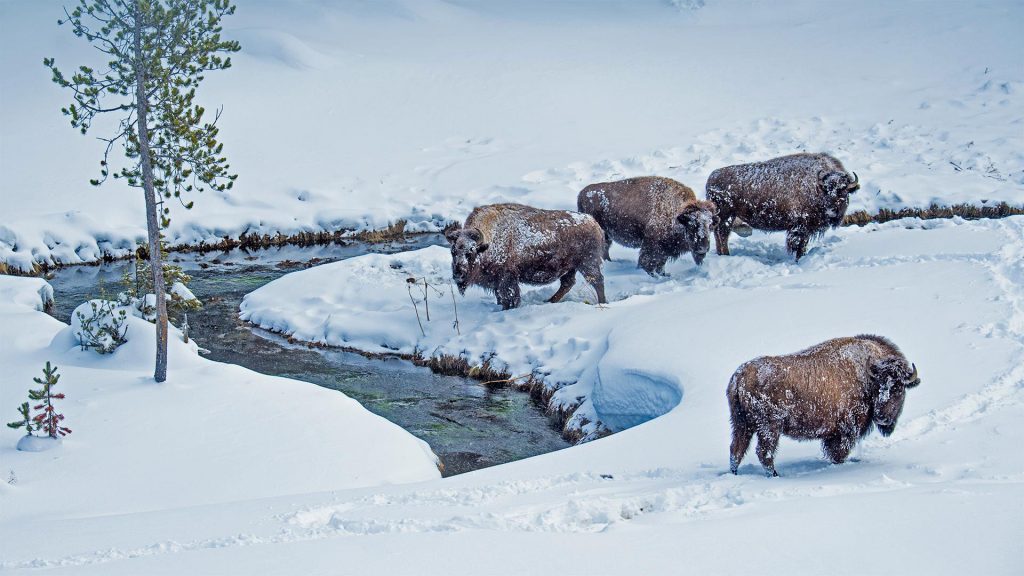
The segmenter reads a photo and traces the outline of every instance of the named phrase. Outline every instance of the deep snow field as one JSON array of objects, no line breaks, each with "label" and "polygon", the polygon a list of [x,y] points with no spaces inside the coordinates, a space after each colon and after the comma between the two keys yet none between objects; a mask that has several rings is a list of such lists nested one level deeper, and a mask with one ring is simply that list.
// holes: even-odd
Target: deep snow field
[{"label": "deep snow field", "polygon": [[[983,221],[913,219],[827,231],[798,264],[787,257],[781,233],[732,239],[733,256],[710,255],[699,269],[685,256],[666,267],[672,277],[654,280],[635,268],[636,251],[615,246],[605,270],[609,304],[599,307],[581,280],[562,304],[543,303],[555,286],[524,289],[523,307],[505,313],[478,287],[456,297],[460,329],[454,330],[446,248],[359,257],[289,274],[246,297],[241,317],[301,340],[360,349],[495,356],[514,375],[533,374],[554,390],[554,405],[575,409],[568,426],[595,440],[561,451],[442,480],[428,446],[339,393],[203,359],[174,333],[167,384],[152,384],[152,330],[131,318],[129,342],[109,357],[81,351],[65,325],[40,312],[50,291],[42,279],[0,276],[0,407],[10,420],[47,359],[61,368],[62,408],[74,433],[50,452],[17,452],[18,430],[0,429],[0,572],[56,574],[963,574],[1017,574],[1024,556],[1024,217]],[[699,191],[714,167],[804,150],[832,152],[862,179],[850,209],[1024,200],[1024,2],[961,2],[681,0],[506,1],[428,0],[242,2],[224,28],[244,45],[232,69],[209,76],[202,98],[225,107],[221,135],[239,183],[230,195],[203,194],[192,212],[173,212],[171,242],[193,242],[242,233],[377,227],[404,217],[412,230],[436,229],[479,204],[502,200],[565,208],[587,183],[641,174],[673,176]],[[70,131],[58,111],[66,96],[48,82],[43,55],[69,66],[89,57],[80,40],[56,25],[60,2],[0,2],[0,206],[0,262],[27,269],[35,262],[81,262],[129,250],[143,234],[141,194],[111,186],[90,190],[101,146]],[[766,479],[751,449],[736,477],[728,473],[729,432],[725,387],[736,366],[756,356],[794,352],[826,339],[863,333],[889,336],[921,371],[893,436],[869,435],[844,465],[829,465],[817,444],[782,439],[776,462],[781,478]],[[431,320],[420,334],[405,278],[431,279]]]}]

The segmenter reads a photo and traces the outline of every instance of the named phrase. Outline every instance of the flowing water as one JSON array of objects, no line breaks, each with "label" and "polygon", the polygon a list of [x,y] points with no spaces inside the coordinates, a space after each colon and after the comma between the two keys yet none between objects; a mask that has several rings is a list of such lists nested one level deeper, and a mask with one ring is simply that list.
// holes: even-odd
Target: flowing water
[{"label": "flowing water", "polygon": [[[225,253],[191,254],[171,254],[171,259],[192,277],[189,287],[205,306],[189,315],[190,334],[203,349],[207,359],[240,365],[262,373],[302,380],[345,393],[373,412],[397,424],[429,444],[441,459],[447,476],[557,450],[569,446],[536,403],[527,394],[510,389],[491,389],[469,379],[437,375],[401,359],[368,359],[353,353],[295,345],[273,334],[247,325],[238,320],[238,307],[245,294],[289,272],[315,265],[372,252],[395,252],[419,248],[443,241],[441,235],[426,235],[396,243],[378,244],[355,243],[305,248],[287,247],[248,252],[237,250]],[[112,296],[121,289],[121,277],[131,262],[117,262],[95,266],[73,266],[56,271],[49,280],[54,289],[56,301],[55,317],[67,323],[74,308],[86,299],[98,297],[102,289]]]}]

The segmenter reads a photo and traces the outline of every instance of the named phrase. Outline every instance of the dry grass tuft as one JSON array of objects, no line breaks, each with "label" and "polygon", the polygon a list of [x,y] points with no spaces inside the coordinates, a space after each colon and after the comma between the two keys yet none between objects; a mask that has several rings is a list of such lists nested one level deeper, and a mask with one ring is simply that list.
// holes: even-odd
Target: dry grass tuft
[{"label": "dry grass tuft", "polygon": [[934,204],[925,209],[917,208],[904,208],[897,210],[882,209],[877,213],[873,215],[862,210],[847,214],[844,218],[843,226],[856,225],[861,226],[871,223],[882,223],[903,218],[918,218],[923,220],[958,217],[970,220],[1003,218],[1016,215],[1024,215],[1024,206],[1012,206],[1005,202],[989,206],[985,205],[979,206],[968,204],[960,204],[949,206],[945,206]]},{"label": "dry grass tuft", "polygon": [[374,243],[381,243],[404,239],[405,235],[405,228],[407,221],[402,218],[382,229],[357,232],[352,238],[363,242]]}]

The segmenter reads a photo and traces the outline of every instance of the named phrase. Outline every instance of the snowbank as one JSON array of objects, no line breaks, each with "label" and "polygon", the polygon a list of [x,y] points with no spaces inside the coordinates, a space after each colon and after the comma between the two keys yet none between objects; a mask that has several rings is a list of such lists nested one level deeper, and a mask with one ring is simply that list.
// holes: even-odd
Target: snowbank
[{"label": "snowbank", "polygon": [[[893,334],[893,318],[929,316],[933,303],[921,300],[919,279],[907,274],[940,273],[941,286],[928,287],[944,298],[952,298],[985,268],[969,265],[958,278],[956,270],[938,271],[929,266],[907,267],[906,263],[993,258],[1006,243],[1020,243],[1020,217],[1009,222],[905,221],[828,232],[798,264],[785,253],[784,234],[759,234],[739,240],[733,257],[710,256],[699,269],[687,257],[670,264],[671,279],[653,279],[636,267],[637,251],[614,246],[605,271],[608,306],[594,306],[594,291],[580,279],[562,304],[545,303],[558,286],[524,287],[522,308],[502,313],[491,294],[476,286],[452,298],[449,251],[440,246],[394,255],[367,255],[289,274],[247,295],[241,306],[241,319],[305,342],[351,348],[366,352],[465,357],[473,366],[488,362],[516,376],[533,374],[552,391],[551,409],[577,411],[568,423],[570,431],[592,439],[605,428],[616,431],[640,424],[674,409],[694,379],[726,380],[738,363],[758,355],[794,351],[830,337],[866,333]],[[797,329],[805,314],[819,321],[804,335]],[[754,339],[746,350],[738,346],[743,336]],[[787,349],[775,335],[781,332],[791,344]]]},{"label": "snowbank", "polygon": [[[865,570],[893,574],[1014,574],[1018,571],[1024,517],[1024,217],[985,222],[907,220],[827,233],[797,265],[785,253],[782,236],[756,234],[737,243],[732,257],[709,256],[702,271],[686,261],[672,263],[668,280],[648,280],[634,269],[635,252],[613,248],[609,282],[618,286],[603,310],[581,302],[588,297],[574,290],[569,302],[546,305],[539,300],[555,286],[531,289],[528,304],[512,312],[498,312],[489,295],[473,288],[459,300],[462,335],[452,335],[442,298],[432,300],[428,336],[415,336],[417,329],[402,274],[411,272],[441,275],[443,259],[436,248],[387,258],[371,255],[287,275],[246,300],[247,313],[304,335],[380,349],[438,342],[442,349],[495,350],[518,369],[549,369],[548,383],[580,381],[559,390],[568,397],[590,396],[579,411],[624,427],[662,411],[662,416],[604,438],[562,451],[429,483],[244,499],[265,478],[247,477],[233,486],[235,502],[185,505],[184,500],[216,501],[224,473],[210,454],[228,442],[244,470],[257,466],[253,445],[268,439],[259,434],[242,438],[193,432],[177,422],[160,424],[175,429],[158,444],[162,458],[184,452],[195,462],[180,499],[160,493],[166,509],[73,518],[64,509],[0,522],[0,539],[9,544],[0,566],[14,571],[43,568],[66,574],[335,573],[500,574],[561,572],[677,574],[681,565],[700,573],[862,574]],[[766,480],[752,452],[735,476],[728,474],[729,422],[724,390],[732,372],[742,362],[760,354],[789,353],[840,334],[879,333],[892,338],[919,368],[923,384],[910,391],[894,435],[869,435],[855,451],[854,460],[839,466],[827,464],[818,444],[783,439],[775,464],[782,476]],[[190,413],[175,400],[178,383],[155,389],[138,381],[122,392],[154,396],[187,419]],[[76,467],[81,489],[61,483],[60,488],[79,494],[98,490],[93,478],[108,467],[124,471],[124,452],[97,470]],[[291,474],[305,476],[323,465],[315,459],[321,439],[288,445],[318,463]],[[68,457],[94,445],[76,430],[60,453]],[[218,423],[224,414],[216,403],[188,404]],[[124,510],[123,504],[102,500],[92,505],[61,503],[62,507]],[[8,489],[2,495],[35,493],[32,484]],[[209,379],[189,394],[218,385],[224,378]],[[67,412],[83,420],[90,411],[79,405]],[[70,382],[83,381],[83,370],[68,376]],[[313,403],[302,402],[302,412],[320,409]],[[49,541],[31,535],[44,529]]]},{"label": "snowbank", "polygon": [[[700,191],[713,168],[806,150],[831,152],[859,174],[864,187],[853,199],[852,210],[959,203],[1024,203],[1024,75],[1018,56],[1022,7],[1016,2],[909,4],[883,1],[754,3],[739,0],[668,2],[661,0],[611,0],[599,2],[465,2],[386,0],[371,2],[275,2],[252,0],[225,21],[225,35],[243,43],[231,69],[210,75],[199,95],[209,110],[224,105],[220,126],[228,159],[240,176],[232,193],[197,194],[193,212],[172,204],[171,244],[221,241],[224,236],[377,228],[404,218],[410,230],[434,230],[485,202],[517,201],[548,208],[572,208],[577,190],[592,182],[644,174],[674,177]],[[97,190],[87,184],[97,173],[102,146],[70,129],[59,111],[70,97],[53,84],[40,59],[52,55],[63,68],[96,61],[95,50],[56,23],[61,1],[3,2],[0,19],[19,23],[0,37],[0,72],[7,81],[0,118],[5,142],[0,159],[0,261],[24,270],[39,262],[77,263],[130,254],[144,235],[141,193],[112,182]]]},{"label": "snowbank", "polygon": [[60,391],[68,396],[58,404],[74,433],[64,439],[63,449],[43,455],[19,452],[14,448],[23,432],[4,427],[0,432],[0,459],[3,479],[16,478],[14,485],[3,484],[0,523],[3,541],[10,542],[9,532],[30,518],[120,514],[289,494],[425,480],[439,477],[435,459],[426,444],[366,410],[343,394],[301,382],[261,375],[238,367],[207,361],[197,356],[194,342],[185,345],[173,329],[169,345],[169,378],[163,385],[152,382],[153,326],[129,314],[126,321],[131,338],[108,356],[81,350],[71,328],[37,311],[42,279],[0,277],[0,362],[4,367],[4,384],[0,389],[0,404],[12,419],[46,360],[60,368]]}]

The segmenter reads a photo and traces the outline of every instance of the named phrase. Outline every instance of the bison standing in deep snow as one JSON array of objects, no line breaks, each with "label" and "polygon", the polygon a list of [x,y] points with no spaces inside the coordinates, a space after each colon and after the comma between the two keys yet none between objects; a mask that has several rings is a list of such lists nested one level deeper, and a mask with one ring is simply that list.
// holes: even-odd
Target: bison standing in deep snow
[{"label": "bison standing in deep snow", "polygon": [[729,255],[728,242],[734,218],[738,217],[754,228],[770,231],[787,231],[786,249],[799,260],[805,253],[809,239],[841,224],[849,203],[849,195],[859,189],[859,181],[855,173],[849,175],[839,160],[827,154],[800,153],[760,162],[723,167],[712,172],[706,184],[706,197],[718,206],[720,220],[715,232],[716,248],[719,255]]},{"label": "bison standing in deep snow", "polygon": [[498,304],[505,310],[520,306],[520,283],[543,285],[560,279],[561,285],[548,302],[559,302],[576,282],[575,275],[578,270],[595,290],[599,303],[606,303],[602,266],[604,235],[598,223],[589,215],[561,210],[543,210],[519,204],[508,203],[481,206],[474,209],[466,220],[463,227],[445,232],[451,246],[453,278],[461,294],[471,284],[494,291]]},{"label": "bison standing in deep snow", "polygon": [[579,211],[592,215],[605,232],[604,258],[610,260],[608,250],[613,240],[623,245],[640,249],[638,266],[653,276],[665,275],[664,266],[669,259],[674,259],[686,252],[690,252],[696,265],[700,265],[709,249],[711,232],[717,220],[717,212],[713,203],[697,199],[692,189],[672,179],[661,177],[637,177],[614,182],[591,184],[578,194],[577,204]]},{"label": "bison standing in deep snow", "polygon": [[741,365],[732,376],[727,390],[732,426],[730,469],[735,474],[754,434],[758,436],[757,455],[767,474],[775,477],[774,456],[781,434],[801,440],[821,439],[826,456],[834,463],[843,463],[859,438],[868,434],[873,423],[885,437],[892,433],[903,408],[906,390],[920,384],[917,370],[891,341],[879,336],[863,335],[829,340],[792,355],[760,357]]}]

